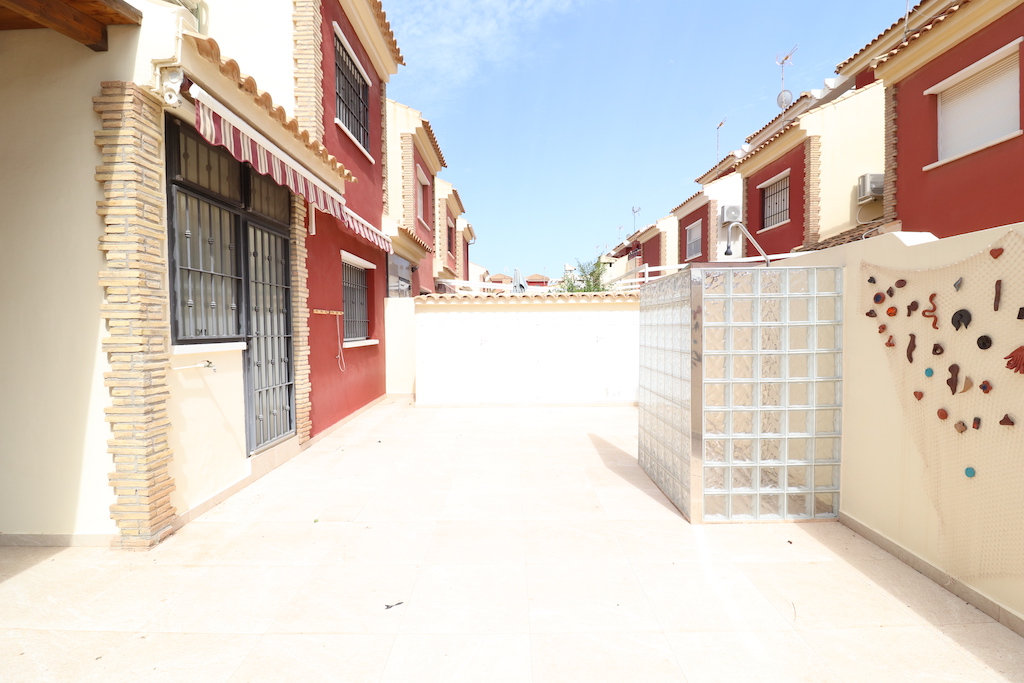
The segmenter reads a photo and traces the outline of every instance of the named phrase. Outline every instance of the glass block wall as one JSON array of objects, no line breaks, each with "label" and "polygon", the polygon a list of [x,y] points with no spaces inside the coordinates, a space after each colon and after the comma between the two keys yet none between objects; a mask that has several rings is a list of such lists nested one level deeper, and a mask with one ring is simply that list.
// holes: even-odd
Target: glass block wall
[{"label": "glass block wall", "polygon": [[639,464],[672,502],[691,520],[690,499],[692,470],[700,476],[700,463],[691,468],[690,457],[695,449],[691,448],[691,355],[690,346],[691,295],[690,270],[657,280],[644,288],[641,296],[640,317],[640,361]]},{"label": "glass block wall", "polygon": [[[659,280],[641,292],[641,465],[691,521],[710,521],[834,517],[838,515],[841,412],[841,381],[842,299],[840,270],[835,268],[696,269]],[[688,399],[673,400],[674,358],[669,349],[690,347],[692,373],[676,382]],[[672,296],[686,300],[686,319],[658,314]],[[667,293],[690,285],[689,296]],[[668,320],[679,320],[675,329]]]}]

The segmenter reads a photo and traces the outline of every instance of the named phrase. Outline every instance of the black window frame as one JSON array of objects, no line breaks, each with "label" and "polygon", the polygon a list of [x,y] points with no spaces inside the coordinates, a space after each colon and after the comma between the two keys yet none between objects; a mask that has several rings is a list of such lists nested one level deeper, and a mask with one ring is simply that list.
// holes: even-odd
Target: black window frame
[{"label": "black window frame", "polygon": [[335,116],[340,123],[368,153],[370,148],[369,83],[360,70],[356,57],[352,54],[340,37],[335,34],[335,71],[336,103]]}]

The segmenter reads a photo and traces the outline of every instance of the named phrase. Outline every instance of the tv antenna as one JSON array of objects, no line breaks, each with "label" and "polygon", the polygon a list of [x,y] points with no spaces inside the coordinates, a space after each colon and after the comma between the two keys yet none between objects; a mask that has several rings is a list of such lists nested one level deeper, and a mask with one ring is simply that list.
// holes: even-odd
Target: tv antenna
[{"label": "tv antenna", "polygon": [[720,130],[723,126],[726,121],[726,117],[723,118],[716,127],[716,152],[715,159],[714,163],[717,165],[721,158],[720,155]]},{"label": "tv antenna", "polygon": [[791,105],[794,99],[792,93],[785,88],[785,66],[792,63],[792,56],[798,50],[798,45],[795,45],[790,51],[783,56],[780,52],[776,57],[776,64],[780,66],[781,74],[781,90],[777,98],[777,104],[781,109],[785,109]]},{"label": "tv antenna", "polygon": [[641,211],[641,207],[637,206],[632,208],[633,218],[633,232],[636,233],[636,220],[637,214]]}]

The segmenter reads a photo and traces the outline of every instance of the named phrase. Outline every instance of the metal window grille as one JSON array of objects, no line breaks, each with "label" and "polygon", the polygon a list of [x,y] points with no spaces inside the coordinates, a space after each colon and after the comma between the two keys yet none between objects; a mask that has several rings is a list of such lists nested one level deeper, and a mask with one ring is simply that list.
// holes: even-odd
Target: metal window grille
[{"label": "metal window grille", "polygon": [[788,176],[772,184],[762,190],[763,208],[763,224],[762,229],[770,228],[789,220],[789,178]]},{"label": "metal window grille", "polygon": [[366,270],[345,262],[343,268],[344,329],[344,340],[363,340],[369,337],[369,325],[367,295]]},{"label": "metal window grille", "polygon": [[335,37],[336,67],[336,109],[338,118],[349,132],[357,139],[364,149],[369,150],[369,90],[368,85],[353,59],[339,38]]}]

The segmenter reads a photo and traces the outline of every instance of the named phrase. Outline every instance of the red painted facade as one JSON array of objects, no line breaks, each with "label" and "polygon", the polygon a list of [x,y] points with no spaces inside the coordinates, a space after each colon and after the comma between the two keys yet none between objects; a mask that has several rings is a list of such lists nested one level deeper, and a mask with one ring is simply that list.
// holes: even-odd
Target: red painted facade
[{"label": "red painted facade", "polygon": [[[763,249],[769,254],[788,253],[794,248],[803,244],[805,228],[805,154],[804,144],[800,144],[773,162],[745,179],[745,198],[747,210],[747,226]],[[788,169],[790,171],[789,180],[789,222],[762,232],[763,214],[762,191],[756,187]]]},{"label": "red painted facade", "polygon": [[[387,290],[387,261],[385,253],[348,229],[337,219],[319,212],[316,216],[316,234],[306,236],[309,301],[311,410],[312,434],[317,435],[385,393],[385,370],[383,306]],[[323,3],[323,65],[324,144],[357,178],[358,182],[346,184],[347,207],[379,230],[383,209],[381,82],[367,54],[338,3]],[[335,22],[339,26],[356,58],[369,76],[369,148],[364,151],[337,123],[335,76]],[[376,268],[366,270],[370,339],[379,340],[379,344],[339,350],[344,338],[344,320],[336,315],[311,312],[315,310],[343,311],[342,249],[374,264]]]},{"label": "red painted facade", "polygon": [[[951,48],[900,82],[896,86],[897,125],[896,136],[896,212],[905,230],[931,232],[940,238],[994,227],[1024,220],[1024,193],[1020,190],[1024,177],[1024,135],[926,171],[921,168],[937,161],[938,147],[937,96],[923,95],[924,91],[1024,34],[1024,5],[1013,10],[996,22]],[[1024,88],[1021,88],[1021,111],[1024,111]]]},{"label": "red painted facade", "polygon": [[661,233],[657,233],[647,241],[641,244],[641,254],[642,262],[649,266],[659,266],[663,265],[661,261],[661,248],[662,238]]},{"label": "red painted facade", "polygon": [[678,221],[679,239],[678,263],[686,263],[686,228],[698,220],[702,221],[701,226],[701,254],[688,262],[705,262],[709,261],[711,253],[709,245],[710,213],[710,201],[692,212],[684,216]]}]

